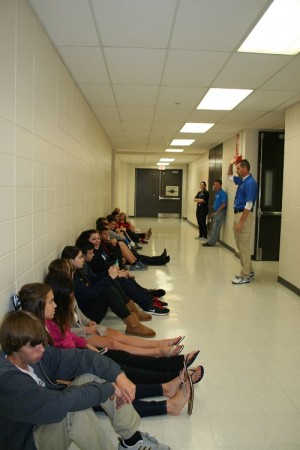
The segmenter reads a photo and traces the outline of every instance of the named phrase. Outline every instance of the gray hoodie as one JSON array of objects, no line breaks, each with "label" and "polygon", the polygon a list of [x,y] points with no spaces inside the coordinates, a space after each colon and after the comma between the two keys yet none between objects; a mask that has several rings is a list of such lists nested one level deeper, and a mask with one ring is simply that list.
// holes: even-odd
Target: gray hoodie
[{"label": "gray hoodie", "polygon": [[45,387],[39,386],[30,375],[24,373],[8,360],[4,358],[4,354],[0,354],[0,450],[36,450],[33,437],[33,431],[36,425],[55,423],[62,421],[68,412],[83,410],[104,403],[114,392],[114,386],[108,382],[103,383],[91,382],[81,386],[69,386],[65,388],[61,385],[56,384],[55,380],[70,380],[85,373],[91,373],[111,382],[115,381],[117,377],[122,371],[116,363],[101,354],[89,350],[75,349],[58,349],[48,346],[41,360],[32,366],[37,376],[45,383]]}]

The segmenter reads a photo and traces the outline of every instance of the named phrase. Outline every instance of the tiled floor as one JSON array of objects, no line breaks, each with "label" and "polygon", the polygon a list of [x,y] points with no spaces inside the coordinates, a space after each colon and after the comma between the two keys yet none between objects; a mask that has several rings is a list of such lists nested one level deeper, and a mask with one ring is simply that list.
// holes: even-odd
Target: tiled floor
[{"label": "tiled floor", "polygon": [[[153,317],[152,324],[159,338],[185,335],[185,353],[198,348],[202,350],[196,362],[205,366],[205,376],[202,382],[195,386],[195,401],[193,415],[189,417],[185,409],[179,417],[168,416],[143,419],[141,429],[149,432],[175,450],[300,450],[300,299],[277,282],[278,263],[274,262],[254,262],[256,276],[249,285],[237,286],[231,283],[234,274],[239,273],[239,261],[231,252],[220,246],[213,248],[203,248],[200,241],[196,240],[197,230],[185,221],[177,219],[137,219],[136,224],[143,230],[151,226],[154,233],[148,245],[143,246],[143,254],[160,254],[166,246],[171,258],[170,265],[161,267],[149,267],[148,272],[135,272],[138,282],[147,287],[163,287],[167,292],[166,298],[172,310],[169,317]],[[119,329],[124,329],[121,322],[111,317],[105,322]]]}]

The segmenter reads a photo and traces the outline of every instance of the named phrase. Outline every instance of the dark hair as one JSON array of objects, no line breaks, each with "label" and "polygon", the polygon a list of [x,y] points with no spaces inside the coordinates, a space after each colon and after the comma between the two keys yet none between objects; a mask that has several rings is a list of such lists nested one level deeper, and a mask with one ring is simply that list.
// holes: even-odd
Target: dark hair
[{"label": "dark hair", "polygon": [[103,233],[101,232],[106,230],[107,232],[109,229],[105,224],[101,224],[103,225],[99,226],[98,231],[99,233]]},{"label": "dark hair", "polygon": [[7,313],[2,322],[0,329],[0,343],[4,352],[8,355],[12,355],[14,352],[18,352],[22,347],[28,344],[33,347],[40,344],[46,347],[48,340],[47,333],[45,328],[41,321],[33,314],[27,311],[19,310],[19,311]]},{"label": "dark hair", "polygon": [[220,179],[216,179],[215,178],[214,183],[216,182],[222,185],[222,181]]},{"label": "dark hair", "polygon": [[51,291],[51,287],[45,283],[30,283],[32,284],[27,284],[23,286],[20,290],[18,294],[22,309],[30,312],[36,316],[41,320],[44,325],[45,323],[45,312],[46,298],[47,294]]},{"label": "dark hair", "polygon": [[46,281],[51,287],[54,295],[54,299],[57,306],[55,311],[55,315],[53,320],[58,326],[63,335],[70,329],[70,325],[73,315],[73,310],[70,296],[74,289],[73,283],[70,278],[63,274],[55,273],[57,274],[50,274],[46,277]]},{"label": "dark hair", "polygon": [[105,217],[99,217],[96,221],[96,227],[98,231],[98,226],[104,222],[107,222],[107,218]]},{"label": "dark hair", "polygon": [[66,246],[63,250],[61,254],[61,258],[70,259],[75,259],[78,255],[81,250],[78,247],[74,246]]},{"label": "dark hair", "polygon": [[76,241],[76,247],[77,245],[77,241],[88,240],[90,239],[91,235],[99,232],[95,229],[90,229],[83,231],[78,237]]},{"label": "dark hair", "polygon": [[117,220],[115,218],[113,215],[108,215],[107,218],[107,222],[110,223]]},{"label": "dark hair", "polygon": [[243,159],[240,161],[236,163],[240,165],[240,167],[248,168],[247,169],[249,172],[250,170],[250,164],[248,160],[247,159]]},{"label": "dark hair", "polygon": [[83,255],[86,255],[89,250],[94,250],[94,246],[90,241],[86,240],[81,240],[77,239],[76,244],[77,247],[82,251]]},{"label": "dark hair", "polygon": [[73,273],[73,269],[71,264],[68,259],[64,258],[59,258],[54,260],[49,264],[48,269],[49,273],[51,274],[58,273],[62,273],[71,278],[72,278]]}]

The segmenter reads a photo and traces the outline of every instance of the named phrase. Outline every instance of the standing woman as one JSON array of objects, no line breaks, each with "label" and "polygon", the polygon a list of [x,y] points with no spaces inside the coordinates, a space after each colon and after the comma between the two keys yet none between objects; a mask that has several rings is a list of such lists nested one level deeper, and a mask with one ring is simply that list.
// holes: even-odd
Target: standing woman
[{"label": "standing woman", "polygon": [[206,189],[206,184],[203,180],[200,184],[200,190],[195,197],[194,200],[197,204],[196,215],[199,228],[199,237],[196,237],[196,239],[203,239],[201,240],[207,239],[207,227],[206,220],[208,213],[208,209],[209,193]]}]

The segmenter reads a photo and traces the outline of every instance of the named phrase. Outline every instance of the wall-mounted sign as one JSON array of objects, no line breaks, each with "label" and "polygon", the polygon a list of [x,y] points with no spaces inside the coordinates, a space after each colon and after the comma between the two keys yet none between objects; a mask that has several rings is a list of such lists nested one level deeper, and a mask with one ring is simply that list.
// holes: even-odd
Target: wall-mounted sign
[{"label": "wall-mounted sign", "polygon": [[168,197],[178,197],[179,195],[179,186],[166,186],[166,191],[165,195]]}]

